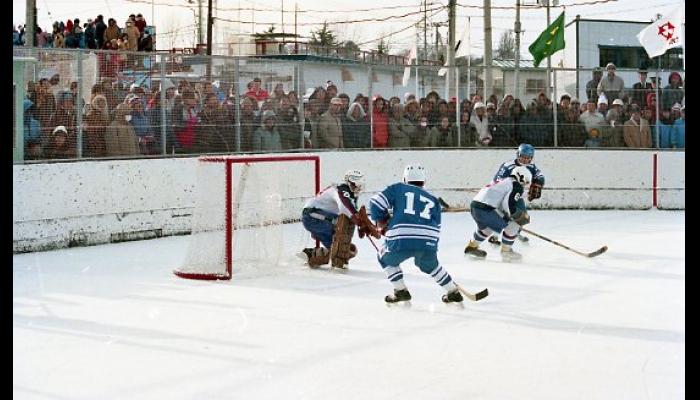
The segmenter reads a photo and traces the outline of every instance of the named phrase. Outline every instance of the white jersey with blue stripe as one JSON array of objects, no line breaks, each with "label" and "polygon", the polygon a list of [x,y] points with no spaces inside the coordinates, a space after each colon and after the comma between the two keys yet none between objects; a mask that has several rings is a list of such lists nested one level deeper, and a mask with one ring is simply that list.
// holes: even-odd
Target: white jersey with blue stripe
[{"label": "white jersey with blue stripe", "polygon": [[392,213],[385,236],[385,245],[388,251],[413,250],[433,250],[437,251],[441,224],[441,209],[438,199],[419,186],[403,183],[396,183],[388,187],[370,199],[370,216],[375,221],[386,221]]},{"label": "white jersey with blue stripe", "polygon": [[[503,180],[508,177],[509,177],[515,167],[520,166],[517,162],[517,160],[513,160],[511,161],[507,161],[502,164],[492,180],[492,182],[499,180]],[[532,181],[541,185],[544,186],[545,178],[540,169],[535,165],[535,164],[531,163],[524,166],[532,173]]]},{"label": "white jersey with blue stripe", "polygon": [[512,178],[501,180],[491,183],[481,189],[474,197],[471,201],[481,203],[492,207],[504,215],[509,216],[513,214],[519,209],[525,209],[524,201],[522,199],[523,191],[523,187]]},{"label": "white jersey with blue stripe", "polygon": [[313,198],[306,201],[304,208],[316,208],[335,215],[344,214],[350,218],[357,213],[357,198],[347,184],[339,184],[328,186]]}]

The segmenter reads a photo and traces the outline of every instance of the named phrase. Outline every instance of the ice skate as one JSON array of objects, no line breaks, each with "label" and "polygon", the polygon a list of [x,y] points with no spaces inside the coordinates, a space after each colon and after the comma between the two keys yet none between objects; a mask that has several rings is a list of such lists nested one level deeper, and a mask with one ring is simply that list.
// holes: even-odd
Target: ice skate
[{"label": "ice skate", "polygon": [[477,242],[473,240],[471,240],[465,248],[464,253],[479,258],[485,258],[487,254],[487,252],[478,248],[478,246],[479,246]]},{"label": "ice skate", "polygon": [[491,236],[488,238],[488,242],[495,245],[501,245],[501,243],[497,237],[495,236]]},{"label": "ice skate", "polygon": [[410,292],[406,289],[403,289],[399,290],[395,289],[393,295],[389,295],[385,296],[385,301],[386,303],[390,303],[407,302],[411,300],[411,296]]},{"label": "ice skate", "polygon": [[522,256],[520,253],[513,251],[511,246],[502,246],[501,250],[501,254],[502,260],[506,262],[519,261],[521,260]]},{"label": "ice skate", "polygon": [[518,237],[519,240],[524,243],[528,243],[529,241],[529,237],[525,236],[521,234],[519,234]]},{"label": "ice skate", "polygon": [[442,301],[445,303],[460,303],[463,301],[463,297],[461,293],[460,293],[458,289],[453,289],[455,290],[450,291],[442,296]]}]

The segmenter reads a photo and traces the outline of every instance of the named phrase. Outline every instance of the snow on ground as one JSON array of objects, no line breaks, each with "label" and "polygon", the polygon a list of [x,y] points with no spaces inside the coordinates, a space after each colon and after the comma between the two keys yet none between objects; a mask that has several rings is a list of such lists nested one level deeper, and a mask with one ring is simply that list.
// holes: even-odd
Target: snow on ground
[{"label": "snow on ground", "polygon": [[[382,299],[392,288],[375,260],[375,250],[367,240],[357,241],[360,253],[347,272],[308,269],[292,255],[299,250],[290,245],[286,249],[286,266],[274,268],[261,265],[222,283],[180,279],[171,273],[183,260],[189,237],[183,236],[13,256],[13,399],[299,399],[683,399],[685,395],[685,306],[684,211],[567,211],[533,211],[529,229],[587,253],[607,244],[610,251],[591,260],[532,237],[529,244],[516,242],[516,249],[525,255],[522,263],[502,263],[495,245],[482,244],[489,254],[482,262],[464,257],[463,248],[475,225],[467,213],[444,214],[439,259],[461,286],[475,292],[487,286],[490,296],[478,302],[465,302],[463,308],[441,304],[442,289],[409,262],[404,263],[405,279],[413,298],[411,306],[386,307]],[[301,224],[286,225],[288,236],[301,236]]]}]

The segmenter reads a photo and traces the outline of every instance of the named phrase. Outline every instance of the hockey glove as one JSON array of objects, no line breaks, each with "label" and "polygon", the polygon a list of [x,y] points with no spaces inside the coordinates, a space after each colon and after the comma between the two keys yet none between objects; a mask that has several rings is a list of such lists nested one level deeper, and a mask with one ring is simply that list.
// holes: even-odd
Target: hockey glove
[{"label": "hockey glove", "polygon": [[528,194],[528,201],[533,201],[531,200],[537,199],[541,197],[541,192],[543,187],[541,184],[535,183],[531,183]]},{"label": "hockey glove", "polygon": [[364,238],[365,235],[369,235],[377,238],[381,238],[381,234],[376,227],[371,221],[367,215],[365,206],[362,206],[358,212],[358,213],[353,216],[353,221],[358,227],[358,234],[360,238]]},{"label": "hockey glove", "polygon": [[528,214],[525,210],[521,209],[517,210],[512,216],[512,220],[518,224],[518,225],[523,226],[529,223],[530,222],[530,218]]}]

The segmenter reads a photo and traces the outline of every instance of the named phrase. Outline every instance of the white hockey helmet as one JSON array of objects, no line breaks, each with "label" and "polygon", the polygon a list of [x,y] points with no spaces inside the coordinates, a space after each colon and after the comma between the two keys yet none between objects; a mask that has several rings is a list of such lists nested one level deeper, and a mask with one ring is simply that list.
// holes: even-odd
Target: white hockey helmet
[{"label": "white hockey helmet", "polygon": [[357,170],[348,170],[345,174],[344,178],[344,182],[349,185],[353,192],[358,193],[363,190],[364,186],[364,175],[361,171]]},{"label": "white hockey helmet", "polygon": [[524,186],[528,185],[532,179],[532,174],[528,168],[524,166],[517,166],[511,172],[510,176],[514,177],[517,182]]},{"label": "white hockey helmet", "polygon": [[404,183],[413,182],[425,182],[426,178],[426,173],[424,167],[419,164],[410,164],[405,167],[403,175]]}]

